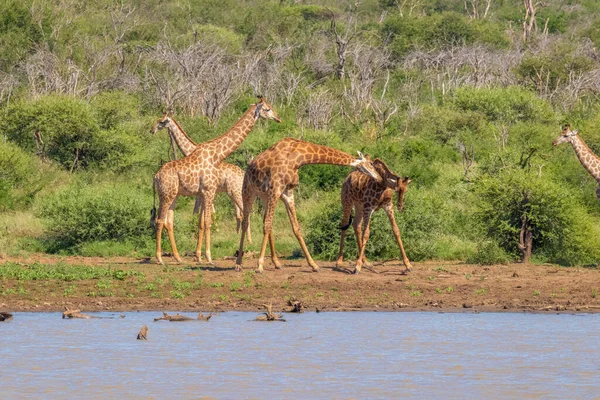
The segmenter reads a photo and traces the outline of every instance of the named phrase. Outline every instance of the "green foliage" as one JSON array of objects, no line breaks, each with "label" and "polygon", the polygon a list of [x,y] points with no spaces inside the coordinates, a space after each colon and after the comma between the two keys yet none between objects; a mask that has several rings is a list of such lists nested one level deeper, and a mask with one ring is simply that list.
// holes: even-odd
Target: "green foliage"
[{"label": "green foliage", "polygon": [[455,107],[462,111],[472,111],[482,113],[488,121],[501,123],[532,122],[548,123],[553,120],[554,115],[551,106],[531,92],[519,87],[480,89],[468,87],[464,87],[457,90],[454,94],[452,101]]},{"label": "green foliage", "polygon": [[49,4],[40,4],[31,0],[4,0],[0,5],[0,52],[2,56],[0,59],[0,71],[8,71],[18,62],[24,58],[35,44],[39,44],[46,38],[50,37],[52,22],[52,12]]},{"label": "green foliage", "polygon": [[498,244],[491,240],[487,240],[482,242],[478,244],[476,251],[472,256],[467,259],[468,264],[469,263],[485,265],[505,264],[512,260],[510,258],[503,249],[498,246]]},{"label": "green foliage", "polygon": [[126,184],[114,184],[107,184],[86,186],[78,185],[68,187],[54,195],[44,199],[38,209],[39,215],[48,219],[48,229],[51,250],[56,251],[74,248],[86,242],[101,241],[111,241],[141,243],[151,235],[152,230],[149,223],[149,212],[152,202],[150,196],[141,188]]},{"label": "green foliage", "polygon": [[[92,104],[69,97],[53,96],[44,97],[39,100],[19,102],[10,107],[8,114],[0,123],[0,128],[4,130],[11,141],[30,151],[35,151],[57,162],[68,170],[81,168],[96,167],[105,169],[122,170],[141,162],[138,150],[144,143],[141,138],[130,131],[128,121],[137,115],[136,100],[130,96],[115,92],[107,92],[96,97]],[[36,143],[33,133],[39,131],[44,144]]]},{"label": "green foliage", "polygon": [[121,124],[139,116],[140,102],[136,96],[119,91],[108,91],[106,92],[101,92],[92,99],[91,104],[94,113],[98,122],[99,127],[104,130],[108,130],[117,128]]},{"label": "green foliage", "polygon": [[540,258],[569,265],[590,263],[600,261],[600,237],[597,233],[598,229],[594,227],[597,223],[573,198],[565,188],[544,177],[529,173],[521,169],[506,169],[497,176],[482,176],[475,182],[473,189],[477,197],[477,210],[476,215],[484,227],[487,236],[494,241],[513,258],[517,258],[520,253],[518,249],[519,233],[522,226],[522,218],[526,217],[531,227],[533,235],[533,252]]},{"label": "green foliage", "polygon": [[382,26],[382,35],[391,39],[390,48],[395,55],[399,57],[416,48],[442,48],[479,43],[483,43],[497,47],[506,47],[509,42],[507,37],[499,25],[492,22],[482,21],[475,22],[465,16],[453,11],[446,11],[441,13],[416,17],[412,15],[395,15],[387,19]]},{"label": "green foliage", "polygon": [[98,124],[88,103],[68,97],[61,97],[49,96],[36,101],[25,101],[12,105],[7,115],[0,123],[1,128],[7,133],[9,139],[25,149],[33,150],[36,145],[33,135],[36,130],[40,132],[44,142],[43,153],[68,169],[78,165],[86,166],[90,161],[98,160],[99,156],[91,144],[99,129]]},{"label": "green foliage", "polygon": [[13,144],[0,142],[0,212],[8,210],[21,209],[28,207],[32,202],[36,194],[53,181],[54,175],[57,171],[51,166],[46,166],[36,157],[25,152]]}]

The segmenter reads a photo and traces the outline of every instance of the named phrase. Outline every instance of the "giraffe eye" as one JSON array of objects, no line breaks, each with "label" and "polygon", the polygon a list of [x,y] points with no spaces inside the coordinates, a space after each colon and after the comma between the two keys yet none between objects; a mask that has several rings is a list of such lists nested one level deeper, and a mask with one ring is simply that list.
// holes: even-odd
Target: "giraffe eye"
[{"label": "giraffe eye", "polygon": [[266,107],[265,112],[267,112],[271,111],[271,110],[267,108]]}]

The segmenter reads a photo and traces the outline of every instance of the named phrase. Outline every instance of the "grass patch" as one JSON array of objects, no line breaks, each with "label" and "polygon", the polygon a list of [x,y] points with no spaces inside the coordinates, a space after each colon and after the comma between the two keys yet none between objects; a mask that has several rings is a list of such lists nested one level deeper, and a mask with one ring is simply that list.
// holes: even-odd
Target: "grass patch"
[{"label": "grass patch", "polygon": [[95,279],[108,278],[122,280],[128,277],[144,276],[143,273],[135,271],[126,271],[118,269],[77,265],[71,265],[61,264],[49,265],[37,263],[29,264],[21,264],[8,262],[0,266],[0,278],[20,280],[54,280],[73,281]]}]

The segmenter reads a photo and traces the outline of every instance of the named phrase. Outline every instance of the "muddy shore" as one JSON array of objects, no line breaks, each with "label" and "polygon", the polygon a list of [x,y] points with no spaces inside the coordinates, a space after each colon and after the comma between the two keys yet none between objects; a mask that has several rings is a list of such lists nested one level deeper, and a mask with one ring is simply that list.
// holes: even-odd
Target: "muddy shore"
[{"label": "muddy shore", "polygon": [[[67,307],[89,312],[100,311],[172,310],[183,311],[260,311],[264,304],[273,304],[273,311],[289,311],[293,301],[300,301],[307,311],[351,311],[522,312],[600,312],[600,272],[597,268],[563,267],[552,265],[515,264],[487,266],[465,264],[460,262],[436,262],[414,263],[412,272],[404,274],[404,268],[398,261],[378,262],[358,275],[350,274],[350,266],[345,270],[336,269],[333,263],[319,262],[322,271],[314,274],[302,259],[285,260],[284,269],[276,270],[268,263],[264,274],[254,274],[255,259],[244,260],[245,270],[240,273],[234,272],[234,260],[217,260],[214,265],[198,265],[187,256],[182,264],[174,264],[168,259],[166,266],[155,265],[149,259],[81,257],[55,257],[44,255],[32,255],[26,258],[0,258],[0,269],[70,268],[72,275],[65,279],[16,279],[0,274],[0,311],[62,311]],[[122,271],[105,278],[89,279],[77,276],[77,271],[89,267]]]}]

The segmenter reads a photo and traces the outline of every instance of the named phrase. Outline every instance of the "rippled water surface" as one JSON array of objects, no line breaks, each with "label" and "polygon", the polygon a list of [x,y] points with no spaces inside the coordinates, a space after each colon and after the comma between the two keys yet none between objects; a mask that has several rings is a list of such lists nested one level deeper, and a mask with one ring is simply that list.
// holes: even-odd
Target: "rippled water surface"
[{"label": "rippled water surface", "polygon": [[[253,322],[256,313],[227,312],[216,315],[208,322],[152,322],[161,312],[128,312],[125,319],[63,320],[60,313],[16,313],[13,321],[0,324],[0,398],[202,398],[394,398],[598,398],[600,391],[600,315],[485,313],[310,313],[286,315],[287,322]],[[136,341],[137,332],[145,323],[149,328],[148,341]],[[99,313],[94,315],[107,317],[115,314]]]}]

